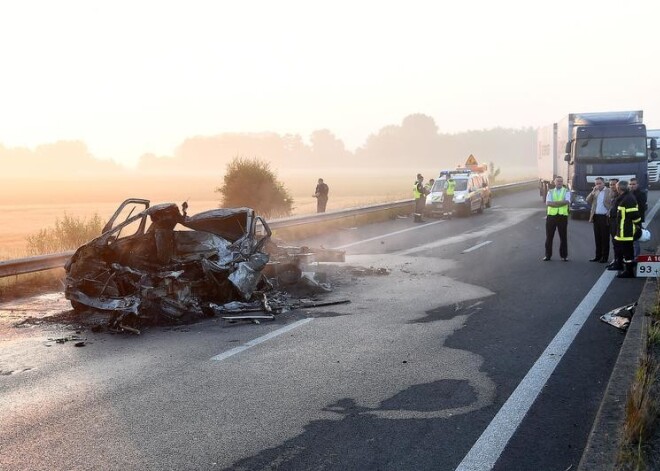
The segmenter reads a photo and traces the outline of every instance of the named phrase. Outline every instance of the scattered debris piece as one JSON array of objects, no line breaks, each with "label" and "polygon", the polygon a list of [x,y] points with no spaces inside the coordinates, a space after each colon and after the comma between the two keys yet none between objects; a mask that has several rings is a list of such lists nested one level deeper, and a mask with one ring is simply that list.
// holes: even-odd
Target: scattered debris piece
[{"label": "scattered debris piece", "polygon": [[225,316],[221,318],[231,323],[234,323],[238,321],[247,320],[253,322],[251,323],[259,324],[261,320],[272,320],[276,317],[273,315],[247,315],[243,316]]},{"label": "scattered debris piece", "polygon": [[74,347],[83,347],[87,344],[86,343],[85,341],[81,341],[76,343],[75,342]]},{"label": "scattered debris piece", "polygon": [[[76,342],[80,343],[80,341],[86,341],[86,339],[78,336],[79,335],[72,335],[68,336],[53,338],[47,338],[48,342],[53,342],[57,344],[64,344],[68,342]],[[47,342],[46,346],[51,346]]]},{"label": "scattered debris piece", "polygon": [[381,268],[368,267],[370,268],[356,267],[351,267],[350,273],[355,276],[378,276],[389,275],[390,271],[386,268],[380,267]]},{"label": "scattered debris piece", "polygon": [[621,330],[626,330],[630,323],[631,319],[634,314],[635,308],[637,306],[637,302],[619,307],[608,312],[600,317],[600,320],[609,324]]}]

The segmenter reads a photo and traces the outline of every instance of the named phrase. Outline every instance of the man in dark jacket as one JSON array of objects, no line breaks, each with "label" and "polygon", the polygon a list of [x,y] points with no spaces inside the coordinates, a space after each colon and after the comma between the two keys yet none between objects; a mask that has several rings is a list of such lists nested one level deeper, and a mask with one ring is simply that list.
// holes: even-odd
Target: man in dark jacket
[{"label": "man in dark jacket", "polygon": [[[638,188],[638,183],[636,178],[631,178],[629,185],[630,191],[635,197],[637,201],[641,220],[641,224],[645,222],[645,214],[647,210],[647,193],[643,191]],[[634,245],[634,253],[635,259],[640,253],[640,244],[639,240],[634,240],[633,247]]]},{"label": "man in dark jacket", "polygon": [[329,189],[328,185],[324,182],[322,178],[319,178],[317,184],[313,197],[317,198],[317,213],[323,213],[325,212],[328,199],[329,195]]},{"label": "man in dark jacket", "polygon": [[629,189],[628,182],[620,180],[617,184],[618,196],[615,202],[615,207],[617,208],[616,219],[614,223],[615,230],[614,241],[614,248],[616,260],[621,260],[623,265],[622,270],[617,275],[618,278],[635,278],[635,271],[634,252],[633,241],[639,238],[641,234],[641,219],[637,201]]}]

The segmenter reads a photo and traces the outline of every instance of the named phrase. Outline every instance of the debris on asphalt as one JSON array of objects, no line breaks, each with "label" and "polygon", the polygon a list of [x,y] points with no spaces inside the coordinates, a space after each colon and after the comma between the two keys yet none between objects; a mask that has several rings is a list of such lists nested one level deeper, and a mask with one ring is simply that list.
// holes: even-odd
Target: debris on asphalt
[{"label": "debris on asphalt", "polygon": [[608,312],[600,317],[600,320],[613,326],[621,330],[626,330],[630,323],[631,319],[634,314],[637,302],[619,307]]},{"label": "debris on asphalt", "polygon": [[356,267],[351,267],[350,273],[355,276],[378,276],[389,275],[390,271],[386,268],[380,267],[381,268],[368,267],[370,268]]},{"label": "debris on asphalt", "polygon": [[[71,335],[67,336],[53,338],[48,338],[47,341],[46,346],[51,346],[52,342],[56,344],[64,344],[70,342],[85,343],[86,339],[77,335]],[[80,345],[74,344],[76,347]]]}]

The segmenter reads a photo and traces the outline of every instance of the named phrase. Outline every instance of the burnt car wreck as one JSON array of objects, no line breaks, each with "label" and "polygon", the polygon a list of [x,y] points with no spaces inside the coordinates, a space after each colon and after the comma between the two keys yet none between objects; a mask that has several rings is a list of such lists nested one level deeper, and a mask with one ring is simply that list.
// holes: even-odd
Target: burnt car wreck
[{"label": "burnt car wreck", "polygon": [[[110,326],[135,331],[139,325],[184,323],[225,312],[236,312],[235,306],[244,306],[251,311],[262,309],[269,314],[283,310],[287,303],[278,288],[293,285],[304,279],[303,272],[304,264],[310,261],[344,261],[344,252],[321,249],[314,255],[307,248],[281,246],[272,242],[269,225],[250,208],[215,209],[188,216],[186,202],[180,210],[176,204],[168,203],[151,206],[148,200],[132,198],[123,202],[104,227],[101,235],[80,247],[66,264],[65,295],[76,312],[95,311],[111,313]],[[278,293],[270,302],[265,293],[274,291]]]}]

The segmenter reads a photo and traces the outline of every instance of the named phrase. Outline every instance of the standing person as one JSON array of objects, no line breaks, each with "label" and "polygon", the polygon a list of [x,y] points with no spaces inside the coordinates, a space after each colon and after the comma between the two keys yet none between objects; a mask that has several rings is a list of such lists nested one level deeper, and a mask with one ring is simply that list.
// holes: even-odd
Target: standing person
[{"label": "standing person", "polygon": [[454,179],[449,174],[445,191],[443,198],[443,209],[444,215],[451,219],[452,215],[453,215],[454,199],[455,188],[456,184]]},{"label": "standing person", "polygon": [[[629,187],[630,191],[636,199],[638,204],[638,208],[642,226],[645,222],[645,214],[647,210],[647,193],[643,191],[638,188],[638,183],[637,178],[631,178],[629,183]],[[634,254],[635,260],[640,253],[640,244],[639,239],[633,240]]]},{"label": "standing person", "polygon": [[[619,180],[616,178],[610,178],[608,185],[610,190],[611,200],[610,211],[609,215],[608,222],[610,226],[610,235],[612,243],[612,246],[614,246],[614,242],[615,228],[613,224],[616,218],[617,208],[615,203],[618,196],[617,185]],[[615,253],[615,257],[613,260],[606,268],[609,270],[617,270],[622,269],[622,261],[617,262]]]},{"label": "standing person", "polygon": [[617,215],[613,225],[615,226],[614,247],[616,259],[622,261],[624,269],[617,274],[617,278],[635,278],[635,271],[634,252],[633,241],[641,235],[641,221],[637,201],[629,189],[628,182],[620,180],[617,184],[617,190],[619,195],[616,201]]},{"label": "standing person", "polygon": [[435,181],[432,177],[424,186],[426,195],[430,194],[432,190]]},{"label": "standing person", "polygon": [[[619,195],[617,187],[618,179],[614,178],[609,180],[609,187],[611,195],[611,200],[610,211],[608,220],[610,229],[610,235],[613,248],[615,244],[614,238],[616,233],[616,228],[615,223],[617,215],[617,206],[616,201]],[[623,261],[617,259],[617,252],[614,250],[614,257],[611,263],[608,264],[606,268],[615,271],[623,269]]]},{"label": "standing person", "polygon": [[328,199],[329,192],[329,188],[327,184],[325,184],[322,178],[319,178],[317,184],[313,197],[317,198],[317,213],[323,213],[325,212]]},{"label": "standing person", "polygon": [[413,194],[415,203],[414,222],[423,222],[422,216],[425,208],[426,199],[425,190],[423,182],[423,176],[418,173],[413,189]]},{"label": "standing person", "polygon": [[570,193],[567,188],[563,186],[563,178],[557,175],[554,180],[555,188],[549,191],[546,197],[546,205],[547,209],[546,226],[545,257],[541,260],[546,261],[550,261],[552,256],[553,242],[555,230],[559,233],[560,245],[560,256],[563,261],[568,261],[567,224],[568,226],[569,206],[571,199]]},{"label": "standing person", "polygon": [[593,262],[608,263],[609,254],[610,237],[609,220],[609,213],[612,202],[610,189],[606,187],[603,177],[597,177],[592,191],[586,198],[587,203],[591,204],[591,208],[589,221],[593,223],[593,227],[595,246],[595,257],[589,260]]}]

